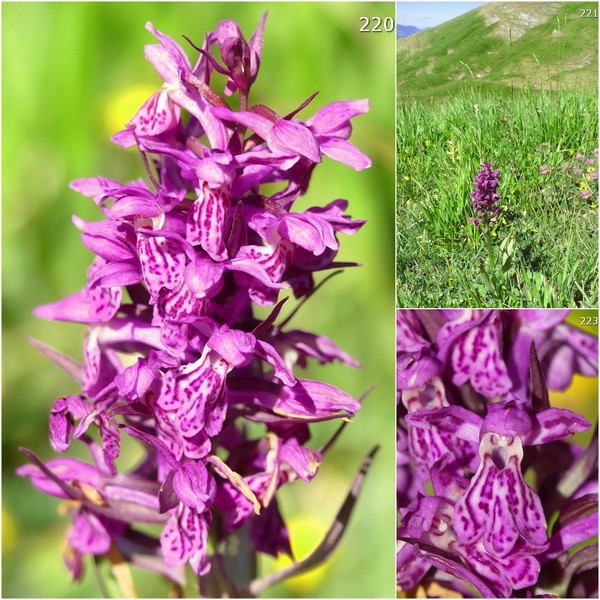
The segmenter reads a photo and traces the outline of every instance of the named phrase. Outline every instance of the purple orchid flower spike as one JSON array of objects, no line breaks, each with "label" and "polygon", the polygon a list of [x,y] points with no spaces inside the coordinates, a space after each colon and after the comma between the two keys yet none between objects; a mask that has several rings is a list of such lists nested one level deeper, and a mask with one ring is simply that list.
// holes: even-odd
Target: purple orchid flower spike
[{"label": "purple orchid flower spike", "polygon": [[498,206],[501,196],[497,192],[500,171],[499,169],[493,170],[493,162],[486,162],[481,164],[481,169],[476,176],[474,184],[476,189],[472,192],[473,201],[471,203],[474,209],[475,217],[469,220],[477,227],[482,223],[488,227],[497,219],[500,213],[500,209]]},{"label": "purple orchid flower spike", "polygon": [[[587,419],[571,410],[551,406],[551,389],[562,389],[576,372],[597,376],[597,339],[565,323],[565,311],[447,311],[399,311],[397,349],[398,388],[400,397],[397,456],[399,521],[398,584],[405,594],[429,596],[429,590],[457,590],[465,598],[476,594],[486,597],[577,597],[586,587],[576,568],[590,578],[597,574],[597,434],[585,450],[564,440],[591,428]],[[578,556],[569,567],[569,553]],[[558,515],[558,521],[551,527],[551,519]]]},{"label": "purple orchid flower spike", "polygon": [[[266,12],[248,41],[235,21],[224,20],[197,45],[188,40],[197,57],[195,64],[175,41],[149,23],[145,27],[159,42],[145,46],[145,55],[164,83],[112,139],[119,147],[138,146],[147,178],[124,183],[102,177],[78,179],[70,187],[95,202],[103,218],[93,223],[74,216],[84,246],[95,255],[83,290],[34,311],[41,318],[86,324],[82,364],[39,342],[32,342],[76,380],[81,392],[57,399],[49,413],[50,444],[60,454],[83,444],[91,454],[92,464],[66,457],[45,462],[23,449],[32,463],[17,470],[43,492],[70,501],[72,525],[67,536],[65,561],[75,580],[82,577],[86,556],[106,556],[120,574],[129,564],[158,573],[183,588],[187,564],[198,579],[199,590],[210,589],[213,596],[253,596],[271,584],[326,561],[339,542],[374,452],[366,459],[330,531],[315,552],[290,567],[251,581],[226,568],[226,553],[237,547],[241,563],[256,564],[258,552],[291,554],[290,536],[276,497],[280,488],[296,480],[312,481],[330,444],[319,451],[310,447],[312,423],[337,419],[349,421],[362,408],[359,399],[331,384],[298,376],[311,361],[360,367],[358,362],[328,337],[291,328],[289,323],[300,305],[320,287],[314,280],[319,272],[357,264],[335,262],[342,235],[355,235],[365,222],[350,218],[344,198],[301,211],[294,203],[305,193],[316,165],[331,158],[360,171],[372,162],[349,141],[353,118],[368,112],[368,100],[331,103],[303,122],[295,118],[314,96],[289,115],[262,105],[249,106],[249,94],[259,72]],[[125,472],[120,450],[131,442],[142,448],[140,464]],[[210,85],[213,72],[226,76],[225,97],[236,96],[235,109]],[[285,318],[281,290],[301,301]],[[123,596],[135,596],[131,576],[120,579]],[[256,306],[271,306],[270,315],[260,322],[256,316]],[[136,527],[138,522],[158,526],[150,534]]]}]

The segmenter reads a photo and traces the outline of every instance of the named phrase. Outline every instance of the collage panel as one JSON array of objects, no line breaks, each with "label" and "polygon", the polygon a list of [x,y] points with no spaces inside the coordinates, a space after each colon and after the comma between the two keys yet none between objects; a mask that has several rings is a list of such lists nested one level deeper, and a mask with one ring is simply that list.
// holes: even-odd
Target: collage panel
[{"label": "collage panel", "polygon": [[521,597],[598,598],[598,311],[592,310],[505,309],[501,310],[446,309],[397,310],[397,494],[398,516],[397,545],[397,593],[399,598],[517,598]]},{"label": "collage panel", "polygon": [[422,308],[454,307],[557,308],[595,308],[598,304],[598,2],[401,2],[397,4],[397,99],[397,302],[399,307]]},{"label": "collage panel", "polygon": [[598,2],[183,2],[179,3],[3,3],[3,250],[3,597],[239,597],[310,598],[598,597],[597,510],[598,440]]},{"label": "collage panel", "polygon": [[598,3],[560,2],[449,2],[397,2],[397,149],[396,204],[397,514],[396,595],[400,598],[598,598],[598,19]]},{"label": "collage panel", "polygon": [[23,3],[2,3],[3,77],[3,532],[2,591],[4,597],[289,597],[392,598],[395,591],[395,445],[394,267],[395,75],[394,4],[373,2]]}]

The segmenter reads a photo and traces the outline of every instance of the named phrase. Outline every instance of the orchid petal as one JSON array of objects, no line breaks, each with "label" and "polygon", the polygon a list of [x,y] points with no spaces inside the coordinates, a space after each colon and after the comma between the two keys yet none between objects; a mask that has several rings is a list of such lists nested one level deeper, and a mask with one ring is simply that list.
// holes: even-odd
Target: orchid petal
[{"label": "orchid petal", "polygon": [[482,439],[480,450],[481,462],[479,469],[472,479],[469,489],[455,504],[454,527],[460,543],[471,544],[483,537],[483,543],[488,553],[499,558],[506,557],[520,538],[526,550],[537,554],[547,548],[546,522],[540,499],[524,481],[520,469],[523,452],[520,438],[508,438],[487,432]]},{"label": "orchid petal", "polygon": [[253,335],[239,330],[229,330],[225,325],[221,330],[213,335],[207,342],[207,346],[219,354],[226,362],[235,367],[242,367],[248,365],[252,359],[257,341]]},{"label": "orchid petal", "polygon": [[511,390],[512,384],[503,359],[501,342],[502,336],[500,325],[497,318],[492,317],[485,323],[472,328],[456,341],[452,353],[453,381],[454,385],[461,385],[469,380],[476,391],[489,398],[504,394]]},{"label": "orchid petal", "polygon": [[87,222],[74,215],[71,220],[79,230],[83,232],[82,241],[86,247],[99,256],[107,261],[114,261],[129,260],[136,257],[133,248],[135,239],[133,229],[126,224],[108,221],[92,222]]},{"label": "orchid petal", "polygon": [[368,168],[372,166],[372,162],[370,158],[362,152],[353,144],[345,140],[334,138],[327,138],[318,141],[322,153],[334,160],[349,166],[356,171],[360,171]]},{"label": "orchid petal", "polygon": [[317,420],[354,415],[360,408],[359,402],[353,397],[339,389],[325,383],[308,380],[298,380],[294,387],[284,387],[280,396],[273,407],[274,412],[290,418],[305,421]]},{"label": "orchid petal", "polygon": [[550,408],[532,416],[533,422],[533,428],[530,434],[523,439],[524,444],[531,445],[536,445],[548,443],[553,441],[570,437],[577,432],[587,431],[592,425],[586,419],[578,414],[566,409]]},{"label": "orchid petal", "polygon": [[121,183],[115,180],[102,177],[96,177],[94,178],[82,178],[72,181],[69,185],[70,188],[84,196],[92,198],[97,205],[104,199],[122,187]]},{"label": "orchid petal", "polygon": [[350,119],[369,111],[369,101],[365,99],[361,100],[345,101],[339,101],[331,103],[323,107],[312,117],[306,122],[316,134],[330,134],[348,126]]},{"label": "orchid petal", "polygon": [[203,463],[194,461],[186,461],[178,471],[176,471],[173,480],[173,487],[178,497],[183,503],[197,512],[201,513],[208,509],[212,503],[214,499],[216,491],[216,484],[212,476],[205,467]]},{"label": "orchid petal", "polygon": [[138,242],[138,248],[141,267],[144,279],[152,296],[156,298],[163,287],[172,290],[180,284],[185,266],[185,254],[181,246],[165,237],[151,237],[141,236]]},{"label": "orchid petal", "polygon": [[50,441],[54,449],[58,452],[63,452],[67,450],[70,444],[70,435],[73,429],[72,419],[80,419],[88,415],[91,411],[91,407],[82,396],[69,396],[56,401],[51,411],[49,420],[50,432]]},{"label": "orchid petal", "polygon": [[216,263],[211,260],[204,259],[198,256],[193,262],[187,265],[184,274],[184,278],[187,285],[196,298],[212,297],[220,291],[223,285],[223,278],[225,267],[222,263]]},{"label": "orchid petal", "polygon": [[405,417],[405,421],[413,427],[417,427],[428,430],[435,428],[446,433],[450,433],[463,440],[476,443],[479,443],[479,434],[483,419],[478,415],[460,406],[448,406],[441,408],[434,408],[427,410],[418,410],[409,414]]},{"label": "orchid petal", "polygon": [[71,528],[68,534],[67,540],[70,546],[82,554],[103,554],[109,551],[111,543],[111,537],[106,528],[98,517],[89,511],[79,511],[74,520]]},{"label": "orchid petal", "polygon": [[223,260],[227,258],[227,254],[225,246],[225,226],[229,215],[231,200],[228,190],[224,188],[214,190],[205,185],[198,198],[193,204],[188,216],[186,238],[192,245],[199,245],[215,260]]},{"label": "orchid petal", "polygon": [[291,386],[295,384],[296,380],[292,372],[277,352],[274,347],[266,342],[260,340],[256,340],[256,355],[260,358],[264,360],[274,368],[274,374],[285,384]]},{"label": "orchid petal", "polygon": [[179,122],[180,114],[180,108],[172,102],[169,97],[167,91],[163,88],[151,96],[141,107],[128,124],[128,129],[132,128],[138,136],[154,136],[159,135],[176,127]]},{"label": "orchid petal", "polygon": [[299,444],[296,439],[291,438],[282,445],[280,452],[280,459],[288,464],[298,476],[305,481],[310,481],[315,475],[322,460],[322,455],[318,452],[316,452]]},{"label": "orchid petal", "polygon": [[81,292],[71,295],[55,303],[38,307],[32,312],[36,317],[48,320],[70,321],[84,323],[96,323],[108,321],[114,317],[121,304],[122,292],[120,288],[112,287],[103,288],[97,287],[91,290],[86,289]]}]

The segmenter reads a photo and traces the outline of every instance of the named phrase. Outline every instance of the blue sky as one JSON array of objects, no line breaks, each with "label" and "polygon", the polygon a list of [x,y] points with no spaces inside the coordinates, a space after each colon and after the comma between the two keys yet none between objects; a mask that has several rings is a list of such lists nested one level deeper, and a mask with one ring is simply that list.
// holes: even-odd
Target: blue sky
[{"label": "blue sky", "polygon": [[403,25],[412,25],[421,29],[435,26],[452,19],[471,10],[487,3],[488,2],[396,2],[397,23]]}]

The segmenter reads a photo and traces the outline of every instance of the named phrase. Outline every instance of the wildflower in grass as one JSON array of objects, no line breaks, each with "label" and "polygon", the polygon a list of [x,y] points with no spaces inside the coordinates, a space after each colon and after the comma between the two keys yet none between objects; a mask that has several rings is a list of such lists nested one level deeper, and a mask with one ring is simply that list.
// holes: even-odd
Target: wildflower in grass
[{"label": "wildflower in grass", "polygon": [[[598,339],[565,322],[568,311],[433,310],[429,311],[398,311],[398,465],[397,494],[399,514],[397,561],[397,584],[408,597],[438,597],[434,590],[446,589],[463,597],[597,597],[597,430],[586,448],[564,441],[575,433],[587,431],[591,425],[580,413],[550,406],[548,389],[565,389],[575,373],[598,376]],[[411,384],[418,372],[420,387]]]},{"label": "wildflower in grass", "polygon": [[544,165],[542,165],[539,169],[540,174],[546,174],[550,172],[550,170],[548,166]]},{"label": "wildflower in grass", "polygon": [[[275,497],[278,488],[295,480],[311,481],[324,456],[309,446],[309,423],[351,417],[361,408],[357,399],[330,384],[300,377],[293,371],[313,358],[324,364],[335,360],[356,368],[359,364],[325,336],[289,329],[286,319],[279,322],[281,289],[290,289],[298,300],[314,292],[314,275],[335,267],[340,235],[354,235],[365,223],[346,214],[347,201],[340,199],[301,211],[293,206],[306,190],[315,166],[327,155],[358,170],[370,167],[370,160],[349,142],[352,118],[368,111],[367,100],[333,102],[304,122],[261,105],[248,107],[249,93],[259,71],[266,13],[248,41],[235,21],[224,21],[206,35],[194,65],[176,42],[147,23],[159,43],[146,46],[145,53],[164,83],[113,139],[121,147],[138,146],[149,178],[125,183],[101,177],[75,180],[72,188],[95,201],[105,218],[93,223],[74,217],[85,246],[95,254],[84,290],[34,311],[41,318],[87,324],[82,366],[36,341],[39,347],[78,381],[82,393],[58,399],[50,412],[50,441],[56,452],[64,452],[76,441],[88,448],[92,465],[77,459],[55,459],[44,463],[27,450],[22,450],[32,462],[17,471],[44,492],[73,502],[73,519],[65,560],[75,580],[82,576],[84,556],[117,552],[125,561],[161,574],[182,586],[187,562],[202,581],[217,560],[217,594],[253,594],[263,586],[260,581],[238,590],[237,573],[224,573],[220,558],[209,554],[209,536],[219,553],[232,535],[250,538],[236,543],[255,552],[292,554],[289,536]],[[123,435],[141,444],[143,461],[126,473],[118,464]],[[210,82],[215,72],[226,76],[225,96],[238,95],[240,111],[233,110]],[[136,522],[162,525],[159,536],[140,531]],[[245,421],[263,425],[263,435],[248,433]],[[271,307],[263,321],[255,316],[255,306]],[[270,196],[262,184],[282,183]]]},{"label": "wildflower in grass", "polygon": [[569,183],[571,185],[576,185],[580,196],[584,200],[588,200],[597,194],[597,189],[598,169],[587,165],[597,165],[597,160],[598,150],[594,149],[593,156],[586,157],[586,154],[579,152],[575,155],[577,162],[573,164],[566,162],[563,164],[564,172],[573,176]]},{"label": "wildflower in grass", "polygon": [[473,200],[471,203],[474,209],[475,216],[469,220],[478,228],[481,223],[489,227],[498,217],[500,210],[498,203],[501,197],[497,192],[500,169],[493,170],[493,162],[487,162],[481,164],[481,168],[474,181],[475,189],[472,193]]}]

